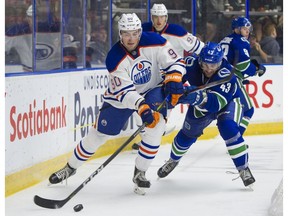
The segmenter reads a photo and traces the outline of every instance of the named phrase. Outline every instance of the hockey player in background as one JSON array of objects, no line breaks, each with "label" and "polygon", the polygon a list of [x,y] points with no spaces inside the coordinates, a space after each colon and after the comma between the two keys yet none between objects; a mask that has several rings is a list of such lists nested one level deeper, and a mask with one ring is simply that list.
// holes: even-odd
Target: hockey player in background
[{"label": "hockey player in background", "polygon": [[[33,7],[34,6],[30,5],[26,12],[26,17],[25,22],[18,24],[13,25],[8,27],[5,32],[5,53],[8,54],[12,48],[16,49],[21,61],[23,67],[23,71],[29,72],[30,71],[46,71],[60,69],[62,64],[61,59],[61,23],[58,21],[53,20],[41,21],[36,20],[36,25],[35,29],[36,33],[35,52],[32,52],[33,48]],[[68,34],[64,34],[63,39],[63,68],[77,68],[76,62],[77,60],[77,50],[79,46],[79,41],[74,41],[73,36]],[[34,57],[35,54],[35,62],[33,61]],[[33,64],[35,64],[35,68],[33,68]]]},{"label": "hockey player in background", "polygon": [[[212,87],[205,91],[200,91],[184,95],[179,99],[179,103],[190,104],[182,128],[174,139],[171,149],[170,158],[158,171],[158,176],[162,178],[166,177],[178,164],[180,160],[190,147],[203,133],[203,131],[212,121],[217,120],[217,126],[221,136],[224,140],[230,156],[245,186],[248,186],[255,182],[255,180],[249,168],[248,159],[248,148],[240,132],[239,125],[242,115],[242,107],[239,96],[239,90],[237,86],[236,76],[234,74],[231,79],[225,83]],[[189,56],[185,58],[186,66],[186,74],[182,79],[191,85],[187,89],[192,89],[196,86],[200,86],[215,81],[220,80],[230,75],[231,71],[233,67],[223,58],[224,54],[220,45],[209,41],[204,47],[198,57]]]},{"label": "hockey player in background", "polygon": [[242,93],[240,94],[241,102],[244,107],[243,117],[240,124],[240,131],[242,135],[243,135],[248,126],[251,119],[254,113],[254,108],[251,100],[245,88],[244,84],[249,83],[249,81],[245,78],[256,75],[261,76],[266,72],[266,67],[258,63],[255,59],[250,60],[250,44],[248,39],[252,30],[252,24],[247,18],[243,17],[239,17],[234,19],[233,19],[231,27],[232,27],[233,33],[225,37],[220,43],[224,51],[224,55],[225,55],[229,63],[235,66],[238,84]]},{"label": "hockey player in background", "polygon": [[[186,31],[183,27],[177,24],[172,24],[168,23],[168,10],[164,4],[154,4],[150,11],[151,15],[151,22],[142,23],[143,31],[150,32],[155,32],[159,34],[171,43],[174,48],[177,52],[179,54],[183,57],[188,54],[199,54],[204,45],[205,44],[196,37],[190,33]],[[165,135],[170,133],[175,129],[175,125],[168,122],[165,129]],[[137,150],[140,143],[136,143],[131,147]],[[139,119],[136,124],[140,126]],[[137,116],[136,119],[137,121]]]},{"label": "hockey player in background", "polygon": [[[146,125],[145,130],[135,163],[135,167],[133,179],[136,193],[143,193],[143,188],[150,188],[150,181],[146,179],[145,174],[156,154],[160,145],[163,132],[164,133],[166,109],[156,109],[162,103],[167,95],[171,96],[171,104],[175,105],[180,97],[183,93],[182,76],[185,72],[185,65],[183,59],[174,50],[170,43],[160,36],[154,33],[142,32],[141,22],[135,13],[131,14],[123,14],[118,22],[120,40],[115,44],[109,52],[106,59],[106,65],[110,79],[109,86],[104,95],[104,102],[97,117],[97,121],[95,127],[90,130],[88,135],[77,145],[72,156],[69,160],[65,167],[52,174],[49,179],[50,183],[55,184],[60,182],[74,174],[77,168],[90,158],[100,146],[113,136],[118,135],[130,116],[136,111]],[[164,79],[160,71],[165,74]]]}]

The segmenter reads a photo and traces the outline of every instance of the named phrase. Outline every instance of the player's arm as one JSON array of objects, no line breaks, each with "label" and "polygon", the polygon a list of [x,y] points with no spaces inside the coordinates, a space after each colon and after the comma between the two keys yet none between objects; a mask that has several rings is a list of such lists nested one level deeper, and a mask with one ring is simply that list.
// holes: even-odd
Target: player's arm
[{"label": "player's arm", "polygon": [[180,39],[180,43],[184,50],[188,52],[189,53],[194,54],[194,53],[198,55],[201,51],[205,44],[195,36],[188,32],[187,33],[184,37],[181,37]]},{"label": "player's arm", "polygon": [[174,107],[177,104],[178,100],[184,92],[182,81],[182,77],[186,72],[184,59],[175,51],[171,44],[167,41],[165,45],[162,48],[158,50],[157,59],[160,65],[160,67],[164,72],[165,77],[164,80],[164,84],[165,92],[167,95],[171,94],[171,103]]},{"label": "player's arm", "polygon": [[[183,103],[187,103],[193,106],[199,110],[209,112],[216,112],[220,110],[227,105],[234,95],[236,86],[236,78],[234,75],[233,78],[228,82],[222,84],[218,86],[215,86],[210,89],[206,91],[202,91],[194,92],[189,94],[185,97],[181,97],[180,101]],[[221,69],[227,71],[228,69],[225,68]],[[193,88],[193,86],[191,86],[187,88]],[[221,74],[221,71],[217,72]],[[226,72],[224,73],[227,74]]]}]

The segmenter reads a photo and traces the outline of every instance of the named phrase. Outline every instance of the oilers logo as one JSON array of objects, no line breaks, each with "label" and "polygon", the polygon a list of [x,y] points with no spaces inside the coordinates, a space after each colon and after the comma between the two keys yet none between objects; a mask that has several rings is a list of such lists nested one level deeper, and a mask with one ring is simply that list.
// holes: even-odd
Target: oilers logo
[{"label": "oilers logo", "polygon": [[134,84],[137,85],[144,84],[149,82],[151,78],[151,63],[147,61],[143,61],[139,62],[135,65],[132,68],[131,78]]}]

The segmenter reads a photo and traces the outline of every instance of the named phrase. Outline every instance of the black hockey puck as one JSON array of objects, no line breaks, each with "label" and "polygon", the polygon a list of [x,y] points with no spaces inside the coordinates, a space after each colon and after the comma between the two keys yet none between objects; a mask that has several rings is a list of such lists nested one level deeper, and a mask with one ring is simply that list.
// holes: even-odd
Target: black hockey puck
[{"label": "black hockey puck", "polygon": [[82,210],[83,209],[83,205],[81,204],[77,204],[77,205],[73,207],[75,208],[73,208],[75,212],[78,212]]}]

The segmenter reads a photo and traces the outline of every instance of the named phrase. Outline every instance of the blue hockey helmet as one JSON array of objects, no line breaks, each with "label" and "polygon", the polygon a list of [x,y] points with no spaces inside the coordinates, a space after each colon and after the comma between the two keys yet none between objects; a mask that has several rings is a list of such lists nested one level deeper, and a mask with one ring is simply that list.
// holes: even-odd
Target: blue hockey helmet
[{"label": "blue hockey helmet", "polygon": [[207,42],[203,48],[202,49],[199,55],[200,62],[206,63],[209,64],[216,64],[222,61],[224,54],[223,50],[220,44],[212,42]]},{"label": "blue hockey helmet", "polygon": [[250,20],[244,17],[239,17],[234,19],[233,18],[231,25],[232,30],[234,30],[236,28],[246,27],[249,28],[250,32],[254,29],[253,28],[251,22],[249,21]]},{"label": "blue hockey helmet", "polygon": [[207,42],[203,48],[202,49],[199,55],[199,64],[202,69],[202,71],[205,75],[205,76],[210,78],[219,68],[221,66],[223,57],[224,57],[224,52],[220,44],[215,43],[211,42]]}]

